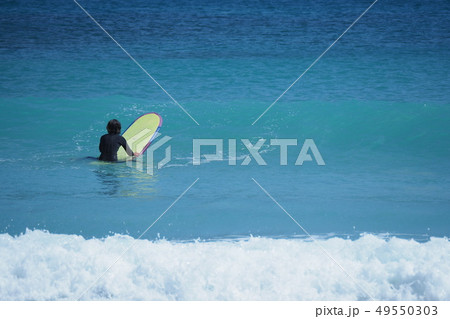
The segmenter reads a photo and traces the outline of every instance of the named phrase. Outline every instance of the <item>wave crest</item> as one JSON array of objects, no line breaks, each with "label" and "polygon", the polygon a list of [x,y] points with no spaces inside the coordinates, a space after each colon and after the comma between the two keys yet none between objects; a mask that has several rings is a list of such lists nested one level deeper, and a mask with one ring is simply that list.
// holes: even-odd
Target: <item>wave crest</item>
[{"label": "wave crest", "polygon": [[[250,238],[231,241],[197,242],[182,242],[137,240],[128,236],[116,235],[100,239],[88,239],[75,235],[61,235],[35,230],[16,237],[5,234],[0,235],[0,299],[5,300],[66,300],[77,299],[129,246],[134,245],[82,298],[89,300],[351,300],[367,300],[367,296],[339,267],[320,250],[316,243],[303,239]],[[424,243],[398,238],[383,239],[373,235],[366,235],[354,241],[338,238],[322,239],[318,241],[366,291],[378,300],[450,300],[450,265],[448,261],[450,242],[445,238],[434,238]]]}]

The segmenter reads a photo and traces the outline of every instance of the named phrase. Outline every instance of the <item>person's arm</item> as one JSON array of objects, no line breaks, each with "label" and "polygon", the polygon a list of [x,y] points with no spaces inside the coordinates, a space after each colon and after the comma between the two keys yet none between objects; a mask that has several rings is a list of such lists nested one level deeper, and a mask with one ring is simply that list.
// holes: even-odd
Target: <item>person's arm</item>
[{"label": "person's arm", "polygon": [[102,146],[104,137],[103,136],[100,138],[99,149],[100,153],[102,153]]},{"label": "person's arm", "polygon": [[135,154],[129,146],[126,140],[126,139],[121,136],[121,144],[124,149],[125,149],[126,153],[130,156],[139,156]]}]

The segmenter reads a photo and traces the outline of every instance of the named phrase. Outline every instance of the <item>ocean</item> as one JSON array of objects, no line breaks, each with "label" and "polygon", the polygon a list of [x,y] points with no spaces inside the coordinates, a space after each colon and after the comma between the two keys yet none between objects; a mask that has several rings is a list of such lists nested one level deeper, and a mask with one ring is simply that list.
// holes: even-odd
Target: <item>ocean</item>
[{"label": "ocean", "polygon": [[[32,1],[2,1],[0,17],[0,107],[2,116],[0,162],[0,300],[450,300],[450,98],[449,88],[450,6],[449,1],[378,1],[329,49],[330,45],[370,6],[373,1],[214,1],[64,1]],[[144,153],[144,163],[98,163],[98,142],[109,120],[116,117],[126,129],[139,115],[156,111],[164,120],[156,141],[170,140],[154,151],[154,165]],[[213,145],[202,146],[199,165],[195,165],[194,146],[200,139],[224,146],[215,159],[207,156],[218,151]],[[303,146],[312,140],[325,165],[310,148],[302,165],[295,165]],[[283,164],[282,147],[272,140],[291,142]],[[122,46],[123,50],[84,12],[83,8]],[[170,145],[170,160],[159,169],[156,164],[166,156]]]}]

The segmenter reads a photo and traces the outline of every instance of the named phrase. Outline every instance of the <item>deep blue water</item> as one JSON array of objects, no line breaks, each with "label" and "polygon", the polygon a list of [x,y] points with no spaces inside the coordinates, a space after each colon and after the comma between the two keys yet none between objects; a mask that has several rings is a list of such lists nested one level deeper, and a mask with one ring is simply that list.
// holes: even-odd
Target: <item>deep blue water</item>
[{"label": "deep blue water", "polygon": [[[253,126],[255,119],[370,5],[370,1],[134,1],[82,1],[78,2],[199,122],[199,127],[72,1],[2,1],[0,17],[0,106],[2,116],[0,162],[0,233],[19,234],[27,229],[42,229],[58,233],[103,237],[115,232],[137,237],[197,178],[201,178],[155,225],[143,238],[204,239],[253,236],[288,237],[305,234],[251,179],[257,180],[311,235],[357,236],[361,233],[386,233],[418,239],[450,235],[450,97],[449,93],[450,5],[448,1],[380,1]],[[172,161],[152,176],[123,164],[101,165],[85,157],[98,155],[98,142],[109,119],[118,118],[125,127],[145,112],[158,112],[163,118],[162,135],[171,137]],[[222,138],[228,155],[228,139],[237,139],[238,166],[228,166],[226,161],[192,165],[192,138]],[[299,166],[293,165],[301,147],[289,147],[288,166],[279,166],[279,147],[269,145],[269,140],[274,138],[313,139],[327,165],[319,167],[315,161]],[[260,138],[268,139],[261,153],[268,165],[240,165],[248,152],[239,139],[249,139],[253,144]],[[162,148],[155,156],[160,160],[164,155]]]}]

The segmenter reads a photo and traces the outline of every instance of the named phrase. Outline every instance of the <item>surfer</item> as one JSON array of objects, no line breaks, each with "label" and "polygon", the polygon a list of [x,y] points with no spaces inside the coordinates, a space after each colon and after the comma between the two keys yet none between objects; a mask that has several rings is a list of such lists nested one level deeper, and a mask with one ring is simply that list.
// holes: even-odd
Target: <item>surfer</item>
[{"label": "surfer", "polygon": [[97,159],[104,161],[108,161],[112,162],[117,161],[117,152],[121,146],[125,149],[126,153],[130,156],[139,156],[139,153],[134,153],[131,149],[127,143],[126,139],[120,135],[121,129],[121,124],[117,119],[113,119],[108,122],[106,127],[108,134],[103,135],[100,139],[99,149],[101,153],[100,157]]}]

